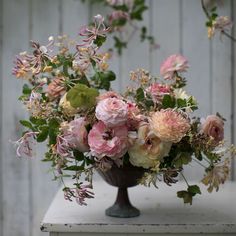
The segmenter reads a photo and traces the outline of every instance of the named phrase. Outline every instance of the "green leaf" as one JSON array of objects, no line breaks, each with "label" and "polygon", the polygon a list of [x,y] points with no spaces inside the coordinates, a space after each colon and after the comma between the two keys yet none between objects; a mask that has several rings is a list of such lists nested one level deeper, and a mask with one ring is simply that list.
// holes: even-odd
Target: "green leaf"
[{"label": "green leaf", "polygon": [[179,108],[186,107],[187,106],[187,102],[186,99],[182,99],[178,98],[177,101],[177,107]]},{"label": "green leaf", "polygon": [[195,185],[192,185],[188,187],[188,191],[190,194],[191,192],[194,197],[196,194],[201,194],[201,192],[199,186]]},{"label": "green leaf", "polygon": [[31,116],[30,119],[31,123],[37,126],[45,125],[47,123],[45,119],[39,118],[38,118]]},{"label": "green leaf", "polygon": [[27,84],[24,84],[23,86],[22,93],[25,95],[30,95],[32,90]]},{"label": "green leaf", "polygon": [[137,102],[143,102],[145,98],[144,92],[142,88],[141,87],[137,89],[136,94],[136,98]]},{"label": "green leaf", "polygon": [[72,107],[77,108],[88,109],[94,106],[96,102],[96,98],[99,94],[98,90],[93,88],[90,88],[85,85],[81,84],[76,84],[73,88],[69,90],[66,97],[67,99],[70,103]]},{"label": "green leaf", "polygon": [[164,109],[169,108],[174,108],[175,106],[175,98],[170,96],[171,95],[164,95],[162,102],[162,105]]},{"label": "green leaf", "polygon": [[44,142],[47,138],[48,137],[49,127],[47,126],[41,126],[40,128],[40,132],[37,136],[37,142]]},{"label": "green leaf", "polygon": [[73,152],[74,156],[77,161],[84,161],[85,157],[83,153],[77,150],[74,150]]},{"label": "green leaf", "polygon": [[32,130],[33,128],[32,124],[30,124],[32,123],[26,120],[21,120],[19,121],[22,126],[23,124],[23,126],[28,128]]},{"label": "green leaf", "polygon": [[82,166],[71,165],[73,166],[69,166],[65,168],[64,169],[64,170],[75,171],[79,171],[84,170],[84,167]]},{"label": "green leaf", "polygon": [[104,36],[99,36],[99,34],[95,40],[94,39],[94,44],[95,44],[99,47],[101,47],[106,40],[106,37]]},{"label": "green leaf", "polygon": [[57,119],[53,118],[49,120],[49,129],[48,133],[49,139],[49,145],[56,144],[56,141],[59,130],[60,124]]},{"label": "green leaf", "polygon": [[187,191],[178,191],[177,193],[177,197],[182,198],[183,198],[184,203],[190,203],[188,204],[192,205],[192,194]]},{"label": "green leaf", "polygon": [[188,163],[192,161],[191,154],[187,152],[181,152],[179,153],[178,153],[177,157],[173,160],[173,164],[174,164],[176,168],[179,168],[183,166],[183,165],[187,165]]},{"label": "green leaf", "polygon": [[116,48],[119,55],[123,54],[122,53],[122,50],[127,47],[127,42],[123,41],[122,41],[117,37],[115,36],[113,37],[115,42],[114,45],[115,49]]}]

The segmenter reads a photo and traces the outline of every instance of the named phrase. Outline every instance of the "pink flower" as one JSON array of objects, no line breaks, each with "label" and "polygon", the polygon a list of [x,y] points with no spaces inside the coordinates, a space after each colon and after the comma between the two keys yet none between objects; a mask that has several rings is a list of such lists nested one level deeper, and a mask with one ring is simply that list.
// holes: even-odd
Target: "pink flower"
[{"label": "pink flower", "polygon": [[145,116],[141,115],[141,111],[140,110],[135,103],[129,102],[127,102],[128,108],[128,114],[127,125],[129,130],[136,130],[138,127],[141,121],[145,120]]},{"label": "pink flower", "polygon": [[230,29],[232,26],[232,22],[229,18],[228,16],[221,16],[217,17],[213,23],[213,27],[217,30],[222,31],[228,29]]},{"label": "pink flower", "polygon": [[97,99],[98,102],[107,98],[114,98],[121,99],[122,97],[117,93],[113,91],[109,91],[107,92],[106,92],[98,96]]},{"label": "pink flower", "polygon": [[210,137],[212,137],[214,140],[216,144],[217,144],[224,139],[224,123],[222,119],[215,115],[209,115],[203,123],[202,126],[202,132]]},{"label": "pink flower", "polygon": [[117,21],[118,20],[128,20],[129,18],[129,14],[126,12],[119,10],[115,10],[117,11],[114,11],[110,14],[109,19],[110,25],[112,25],[112,23]]},{"label": "pink flower", "polygon": [[163,62],[160,69],[160,73],[164,78],[165,79],[173,79],[174,75],[174,72],[183,72],[187,71],[188,67],[188,62],[185,57],[184,57],[181,55],[171,55]]},{"label": "pink flower", "polygon": [[123,101],[114,97],[115,98],[107,98],[99,102],[96,108],[95,114],[97,119],[104,122],[105,124],[106,125],[110,127],[123,125],[125,124],[127,120],[128,112],[127,104]]},{"label": "pink flower", "polygon": [[161,102],[163,97],[165,96],[163,95],[167,95],[170,94],[171,90],[169,85],[157,83],[155,83],[151,84],[147,89],[147,92],[151,94],[152,97],[155,102]]},{"label": "pink flower", "polygon": [[56,77],[48,86],[47,91],[49,98],[52,99],[52,100],[62,96],[66,93],[65,78],[61,77]]},{"label": "pink flower", "polygon": [[169,142],[177,143],[178,142],[185,136],[190,127],[190,124],[188,119],[184,117],[183,116],[183,115],[171,109],[167,109],[165,110],[158,111],[154,113],[153,113],[150,119],[151,130],[155,133],[155,135],[159,137],[162,141]]},{"label": "pink flower", "polygon": [[88,135],[88,143],[90,147],[91,153],[91,154],[99,159],[100,159],[106,156],[111,158],[115,160],[122,157],[126,152],[128,147],[128,143],[127,139],[128,135],[128,130],[126,126],[119,126],[111,128],[107,127],[103,122],[99,121],[98,123],[94,124],[94,125]]},{"label": "pink flower", "polygon": [[86,118],[81,117],[71,121],[66,127],[64,131],[64,138],[67,142],[69,147],[75,149],[76,149],[82,152],[86,152],[89,151],[88,140],[88,133],[86,127],[87,123],[85,119]]}]

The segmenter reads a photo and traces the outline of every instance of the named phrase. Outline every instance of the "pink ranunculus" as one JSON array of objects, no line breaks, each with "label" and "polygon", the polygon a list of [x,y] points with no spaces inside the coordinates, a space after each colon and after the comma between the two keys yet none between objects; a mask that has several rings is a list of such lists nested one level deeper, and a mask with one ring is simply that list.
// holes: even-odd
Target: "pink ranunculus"
[{"label": "pink ranunculus", "polygon": [[106,126],[110,126],[109,127],[124,125],[126,123],[128,115],[128,111],[127,102],[126,104],[123,100],[113,97],[115,98],[107,98],[103,100],[102,100],[98,103],[96,108],[95,113],[97,119],[104,122]]},{"label": "pink ranunculus", "polygon": [[190,128],[190,123],[188,119],[186,118],[180,113],[171,109],[163,109],[163,110],[153,113],[150,119],[150,123],[151,129],[155,134],[158,137],[163,141],[168,142],[176,143],[180,141],[186,134]]},{"label": "pink ranunculus", "polygon": [[88,135],[88,143],[90,147],[91,153],[94,156],[98,158],[98,160],[106,156],[111,158],[115,160],[122,157],[126,152],[128,147],[128,140],[127,142],[128,134],[128,130],[126,126],[119,126],[111,128],[106,126],[102,121],[97,122],[99,123],[94,124]]},{"label": "pink ranunculus", "polygon": [[110,91],[106,92],[100,95],[96,98],[98,102],[103,100],[107,98],[114,98],[121,99],[121,96],[117,93],[113,91]]},{"label": "pink ranunculus", "polygon": [[209,115],[202,123],[202,132],[210,137],[214,138],[215,144],[217,144],[224,139],[224,124],[223,120],[219,117],[215,115]]},{"label": "pink ranunculus", "polygon": [[166,84],[155,83],[151,84],[147,89],[147,92],[151,94],[152,97],[155,102],[161,102],[164,96],[165,95],[166,95],[170,94],[171,90],[169,85]]},{"label": "pink ranunculus", "polygon": [[183,72],[187,71],[188,67],[188,62],[186,58],[181,55],[171,55],[163,62],[161,66],[160,71],[161,77],[162,75],[164,79],[173,79],[174,76],[174,72]]}]

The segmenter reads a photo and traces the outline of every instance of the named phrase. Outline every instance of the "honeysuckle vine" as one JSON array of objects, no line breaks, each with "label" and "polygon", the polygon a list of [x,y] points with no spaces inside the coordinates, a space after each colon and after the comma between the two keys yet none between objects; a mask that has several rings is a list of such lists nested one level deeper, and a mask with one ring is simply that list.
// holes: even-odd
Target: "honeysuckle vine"
[{"label": "honeysuckle vine", "polygon": [[236,42],[236,38],[230,34],[230,31],[232,27],[233,23],[229,17],[227,16],[219,16],[217,12],[217,7],[216,5],[210,8],[209,10],[206,6],[204,2],[204,0],[201,0],[201,6],[206,17],[207,18],[206,25],[208,32],[208,38],[212,39],[211,38],[215,35],[216,31],[225,36],[234,42]]},{"label": "honeysuckle vine", "polygon": [[120,56],[123,50],[128,47],[128,45],[135,35],[138,34],[140,35],[140,42],[148,42],[150,46],[150,50],[159,48],[159,46],[156,42],[155,38],[148,31],[148,27],[144,23],[142,27],[140,24],[143,20],[143,16],[144,12],[148,10],[148,6],[145,0],[90,0],[88,1],[82,0],[82,2],[90,3],[92,5],[100,4],[105,7],[109,11],[105,17],[105,25],[109,28],[109,32],[113,37],[114,43],[114,47]]}]

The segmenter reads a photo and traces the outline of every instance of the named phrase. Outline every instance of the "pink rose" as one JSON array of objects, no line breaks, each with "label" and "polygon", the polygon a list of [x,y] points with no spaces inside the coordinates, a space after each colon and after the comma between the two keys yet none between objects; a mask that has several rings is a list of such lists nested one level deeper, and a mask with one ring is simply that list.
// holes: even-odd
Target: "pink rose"
[{"label": "pink rose", "polygon": [[86,152],[89,151],[88,140],[88,133],[85,126],[86,126],[87,123],[83,117],[81,117],[71,121],[64,129],[64,134],[63,136],[66,141],[67,142],[69,147],[72,148],[76,149],[82,152]]},{"label": "pink rose", "polygon": [[216,144],[223,140],[224,138],[224,123],[222,119],[215,115],[208,115],[206,119],[202,124],[202,132],[207,135],[213,138],[216,143]]},{"label": "pink rose", "polygon": [[107,98],[114,98],[121,99],[122,97],[117,93],[113,91],[109,91],[107,92],[106,92],[100,95],[96,98],[98,102]]},{"label": "pink rose", "polygon": [[100,159],[101,159],[106,156],[111,158],[115,160],[122,157],[126,152],[128,147],[128,143],[127,139],[128,135],[128,130],[126,126],[120,126],[112,128],[108,127],[101,121],[97,122],[99,123],[94,124],[91,130],[88,135],[88,143],[90,147],[91,153],[94,156]]},{"label": "pink rose", "polygon": [[165,96],[163,95],[167,95],[170,94],[171,90],[169,85],[157,83],[155,83],[151,84],[147,89],[147,92],[151,94],[152,97],[155,102],[161,102],[163,97]]},{"label": "pink rose", "polygon": [[160,69],[160,73],[164,78],[165,79],[173,79],[174,75],[174,72],[185,72],[188,68],[188,62],[185,57],[184,57],[181,55],[171,55],[163,62]]},{"label": "pink rose", "polygon": [[97,119],[104,122],[106,126],[110,126],[109,127],[124,125],[125,124],[127,120],[128,112],[127,104],[123,101],[114,97],[115,98],[107,98],[103,100],[102,100],[98,103],[96,108],[95,113]]}]

